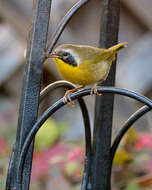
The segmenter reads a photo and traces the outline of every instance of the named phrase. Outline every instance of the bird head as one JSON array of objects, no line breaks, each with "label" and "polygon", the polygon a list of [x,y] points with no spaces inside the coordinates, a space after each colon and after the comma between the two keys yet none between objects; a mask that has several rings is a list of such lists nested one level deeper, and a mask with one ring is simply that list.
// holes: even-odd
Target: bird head
[{"label": "bird head", "polygon": [[63,61],[65,63],[75,67],[76,66],[78,65],[77,59],[77,55],[75,51],[74,46],[66,44],[64,45],[59,46],[48,56],[51,58],[59,59]]}]

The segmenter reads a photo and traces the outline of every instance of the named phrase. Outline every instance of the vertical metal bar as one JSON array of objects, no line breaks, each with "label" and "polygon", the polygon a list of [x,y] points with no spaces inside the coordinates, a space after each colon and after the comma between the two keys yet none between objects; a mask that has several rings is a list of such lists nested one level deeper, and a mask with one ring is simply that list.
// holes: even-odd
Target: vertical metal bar
[{"label": "vertical metal bar", "polygon": [[[51,4],[51,0],[34,0],[33,12],[32,25],[29,35],[28,47],[27,49],[26,64],[24,74],[22,92],[20,107],[19,113],[18,124],[17,134],[15,147],[14,152],[15,157],[11,174],[11,178],[10,185],[9,189],[13,190],[16,189],[16,174],[17,170],[18,160],[22,147],[24,141],[31,127],[35,122],[37,118],[40,89],[40,85],[42,73],[42,64],[44,60],[44,53],[46,45],[49,19]],[[25,164],[23,172],[23,189],[28,190],[30,181],[31,166],[33,150],[33,143],[32,143],[26,157]]]},{"label": "vertical metal bar", "polygon": [[[92,181],[93,190],[110,190],[110,177],[111,179],[110,172],[110,163],[111,165],[110,158],[111,135],[112,129],[113,108],[114,96],[111,94],[106,94],[104,97],[104,95],[100,97],[96,97],[95,110],[94,133],[93,145],[94,145],[93,161],[92,174]],[[103,9],[103,15],[101,23],[100,42],[100,47],[107,48],[117,43],[118,39],[119,20],[120,8],[120,0],[104,0]],[[115,80],[116,62],[114,62],[111,68],[110,74],[109,75],[106,81],[103,82],[102,85],[107,86],[114,86],[115,82]]]}]

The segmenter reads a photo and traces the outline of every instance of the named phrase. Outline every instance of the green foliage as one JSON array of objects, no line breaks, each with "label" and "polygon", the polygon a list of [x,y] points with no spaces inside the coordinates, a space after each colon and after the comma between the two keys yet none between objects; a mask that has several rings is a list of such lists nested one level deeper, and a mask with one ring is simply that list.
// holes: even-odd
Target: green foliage
[{"label": "green foliage", "polygon": [[141,190],[140,186],[136,183],[134,182],[130,182],[132,183],[129,183],[125,189],[126,190]]},{"label": "green foliage", "polygon": [[37,151],[41,151],[46,149],[54,144],[65,131],[66,129],[66,125],[63,123],[58,123],[60,124],[56,123],[53,119],[48,119],[43,125],[37,133],[35,139],[35,150]]},{"label": "green foliage", "polygon": [[83,167],[82,169],[82,164],[77,161],[72,161],[68,163],[67,163],[64,168],[64,173],[65,171],[66,175],[70,177],[71,176],[73,176],[77,174],[77,173],[81,173],[82,175]]},{"label": "green foliage", "polygon": [[113,163],[115,164],[113,165],[123,164],[131,160],[131,156],[127,151],[123,150],[118,150],[115,155]]},{"label": "green foliage", "polygon": [[5,176],[0,175],[0,190],[5,188],[5,180],[6,182]]}]

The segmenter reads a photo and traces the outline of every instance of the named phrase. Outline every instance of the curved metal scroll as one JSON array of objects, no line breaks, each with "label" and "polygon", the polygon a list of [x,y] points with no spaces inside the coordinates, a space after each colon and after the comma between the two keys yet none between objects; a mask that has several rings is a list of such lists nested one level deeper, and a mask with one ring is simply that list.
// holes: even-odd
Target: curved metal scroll
[{"label": "curved metal scroll", "polygon": [[[54,113],[59,109],[65,105],[62,97],[62,99],[59,100],[48,109],[39,119],[32,128],[27,137],[23,146],[19,161],[18,170],[17,182],[18,186],[17,189],[20,190],[22,189],[21,185],[22,177],[22,173],[24,162],[25,156],[28,149],[33,139],[37,132],[45,121]],[[111,87],[100,87],[99,89],[98,87],[98,92],[103,94],[104,93],[110,93],[122,95],[130,97],[136,100],[145,104],[151,109],[152,107],[152,101],[149,99],[141,95],[129,90],[117,88]],[[91,89],[84,89],[84,90],[74,93],[70,95],[70,98],[72,101],[83,96],[85,96],[90,95],[91,91]]]},{"label": "curved metal scroll", "polygon": [[66,26],[72,17],[82,6],[86,4],[89,0],[81,0],[77,2],[67,13],[63,18],[58,26],[57,30],[55,32],[52,36],[47,46],[47,52],[45,53],[49,53],[47,54],[51,53],[54,47],[63,31]]},{"label": "curved metal scroll", "polygon": [[134,123],[136,121],[146,113],[152,109],[152,107],[149,107],[146,105],[144,106],[138,110],[133,114],[131,115],[127,121],[126,120],[122,127],[115,139],[111,148],[111,161],[113,161],[113,159],[119,144],[121,140],[128,130]]},{"label": "curved metal scroll", "polygon": [[[92,150],[91,143],[91,132],[90,121],[88,111],[85,103],[83,99],[82,98],[78,98],[78,100],[82,114],[84,123],[85,133],[85,151],[86,149],[85,156],[85,160],[84,173],[82,183],[82,190],[85,190],[87,186],[88,180],[89,182],[89,177],[91,166],[91,154]],[[40,95],[40,99],[39,102],[41,103],[46,96],[51,92],[56,89],[62,87],[70,89],[77,87],[74,84],[64,80],[59,80],[61,81],[57,81],[49,85],[41,91]]]},{"label": "curved metal scroll", "polygon": [[[88,111],[86,106],[85,103],[82,98],[78,98],[78,102],[79,102],[83,117],[85,130],[85,134],[86,150],[85,161],[84,174],[82,182],[82,188],[83,190],[86,189],[88,181],[89,181],[89,177],[91,166],[91,134],[90,123]],[[75,85],[69,82],[63,80],[61,81],[57,81],[49,85],[43,90],[42,91],[40,95],[40,104],[46,96],[51,92],[57,88],[62,87],[70,89],[75,88]],[[22,175],[21,178],[22,180]],[[20,181],[22,181],[21,179]],[[24,163],[23,164],[24,166]]]}]

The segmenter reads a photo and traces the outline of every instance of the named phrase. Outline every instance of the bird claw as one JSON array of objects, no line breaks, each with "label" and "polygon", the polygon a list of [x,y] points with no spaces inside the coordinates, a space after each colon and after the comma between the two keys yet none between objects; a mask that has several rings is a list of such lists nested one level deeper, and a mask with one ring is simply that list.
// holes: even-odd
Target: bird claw
[{"label": "bird claw", "polygon": [[80,86],[78,87],[77,87],[73,89],[66,91],[65,96],[64,94],[63,100],[64,104],[69,104],[67,105],[73,106],[74,104],[69,96],[71,94],[74,92],[76,92],[84,88],[82,87],[84,86]]},{"label": "bird claw", "polygon": [[93,86],[95,87],[91,88],[91,90],[90,94],[93,95],[101,96],[102,94],[103,93],[99,93],[98,90],[98,86]]},{"label": "bird claw", "polygon": [[74,101],[73,103],[71,99],[68,95],[65,94],[63,98],[63,100],[64,104],[68,104],[69,106],[73,106],[74,105]]},{"label": "bird claw", "polygon": [[64,104],[68,104],[69,106],[73,106],[74,104],[69,96],[71,93],[72,95],[72,90],[68,90],[68,92],[67,90],[63,98],[63,100]]}]

